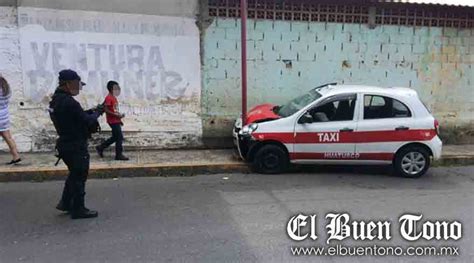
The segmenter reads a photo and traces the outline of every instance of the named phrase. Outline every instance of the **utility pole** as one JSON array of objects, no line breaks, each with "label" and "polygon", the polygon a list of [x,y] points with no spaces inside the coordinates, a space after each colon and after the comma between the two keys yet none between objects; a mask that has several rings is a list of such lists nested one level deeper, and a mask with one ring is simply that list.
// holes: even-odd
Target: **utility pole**
[{"label": "utility pole", "polygon": [[241,22],[241,74],[242,96],[242,122],[244,126],[246,124],[247,116],[247,48],[246,44],[247,34],[247,27],[246,29],[247,21],[247,5],[246,0],[241,0],[240,6]]}]

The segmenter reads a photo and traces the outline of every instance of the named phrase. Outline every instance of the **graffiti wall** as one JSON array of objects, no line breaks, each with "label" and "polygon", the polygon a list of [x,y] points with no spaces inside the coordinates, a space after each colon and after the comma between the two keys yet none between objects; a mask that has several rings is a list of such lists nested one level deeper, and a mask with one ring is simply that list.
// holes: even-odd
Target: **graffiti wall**
[{"label": "graffiti wall", "polygon": [[[37,102],[41,99],[41,94],[45,94],[54,89],[57,83],[56,77],[59,70],[66,68],[76,69],[90,86],[86,93],[100,96],[104,95],[103,83],[110,79],[115,79],[124,85],[124,100],[143,100],[154,102],[169,99],[189,98],[199,93],[199,33],[192,19],[161,17],[149,17],[143,22],[142,15],[107,14],[87,12],[78,16],[76,11],[63,11],[26,8],[20,8],[19,16],[20,26],[20,38],[25,96]],[[122,30],[131,26],[132,30]]]},{"label": "graffiti wall", "polygon": [[[60,69],[70,68],[76,70],[87,84],[78,98],[84,108],[94,106],[102,102],[107,93],[106,84],[110,79],[119,82],[123,91],[119,98],[121,111],[126,114],[124,130],[129,139],[129,145],[140,146],[172,147],[198,143],[201,134],[200,105],[200,77],[199,32],[194,19],[181,17],[159,16],[64,10],[23,7],[18,7],[17,14],[18,45],[21,67],[21,84],[14,100],[18,105],[16,115],[33,114],[39,117],[27,125],[30,129],[21,126],[21,132],[29,131],[27,136],[32,138],[32,150],[46,148],[50,141],[52,128],[45,110],[52,94],[57,86],[57,76]],[[103,123],[103,127],[107,130],[107,125]]]}]

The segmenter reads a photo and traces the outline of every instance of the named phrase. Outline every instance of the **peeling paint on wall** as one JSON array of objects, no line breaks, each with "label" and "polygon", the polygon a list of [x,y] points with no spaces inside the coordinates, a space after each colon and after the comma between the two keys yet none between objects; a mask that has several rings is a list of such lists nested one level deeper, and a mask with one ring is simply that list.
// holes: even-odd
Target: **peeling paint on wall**
[{"label": "peeling paint on wall", "polygon": [[[39,151],[52,149],[56,135],[46,110],[51,96],[57,85],[57,72],[65,68],[72,68],[80,74],[83,81],[88,84],[77,98],[85,108],[92,107],[102,102],[107,93],[106,86],[107,81],[112,79],[118,81],[122,88],[122,94],[119,98],[121,109],[126,115],[124,129],[127,146],[166,148],[170,147],[199,146],[202,132],[200,113],[201,82],[200,75],[200,49],[199,32],[194,19],[189,18],[79,11],[22,7],[16,8],[0,7],[0,20],[8,20],[9,23],[0,23],[1,60],[8,61],[1,66],[0,70],[12,84],[14,92],[11,104],[12,130],[22,151]],[[101,124],[105,131],[110,130],[103,117]],[[1,149],[5,149],[6,145],[0,144]],[[177,143],[177,137],[184,140]]]},{"label": "peeling paint on wall", "polygon": [[[0,62],[0,72],[8,81],[12,90],[12,98],[10,103],[11,123],[11,129],[15,140],[20,151],[29,151],[32,147],[32,131],[30,128],[26,128],[29,122],[26,118],[25,114],[19,111],[19,103],[23,94],[22,88],[23,84],[22,77],[21,61],[19,45],[19,34],[17,22],[17,8],[13,7],[0,7]],[[5,143],[0,140],[0,145],[1,149],[8,149]],[[37,116],[36,113],[31,115],[33,118]]]}]

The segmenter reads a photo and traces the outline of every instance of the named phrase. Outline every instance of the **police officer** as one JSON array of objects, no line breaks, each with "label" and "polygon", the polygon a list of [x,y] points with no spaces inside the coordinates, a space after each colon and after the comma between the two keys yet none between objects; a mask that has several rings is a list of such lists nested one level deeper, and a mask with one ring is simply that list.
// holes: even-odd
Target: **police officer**
[{"label": "police officer", "polygon": [[68,166],[69,174],[66,180],[61,199],[56,208],[61,211],[70,212],[71,219],[88,218],[98,217],[98,212],[87,209],[84,202],[85,192],[85,185],[89,170],[88,138],[90,137],[89,128],[96,123],[100,113],[96,111],[84,111],[80,104],[73,97],[79,94],[80,91],[85,83],[81,82],[80,76],[73,70],[62,70],[59,74],[59,85],[54,94],[50,103],[50,116],[57,132],[59,136],[56,147],[58,152],[58,155],[64,162]]}]

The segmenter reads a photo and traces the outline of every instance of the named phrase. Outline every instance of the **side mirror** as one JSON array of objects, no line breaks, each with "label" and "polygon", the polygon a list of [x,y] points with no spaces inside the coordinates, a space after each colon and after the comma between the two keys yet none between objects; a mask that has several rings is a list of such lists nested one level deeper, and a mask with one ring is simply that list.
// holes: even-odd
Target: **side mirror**
[{"label": "side mirror", "polygon": [[301,116],[298,122],[300,124],[313,123],[313,117],[308,113],[310,112],[306,112],[305,114]]}]

